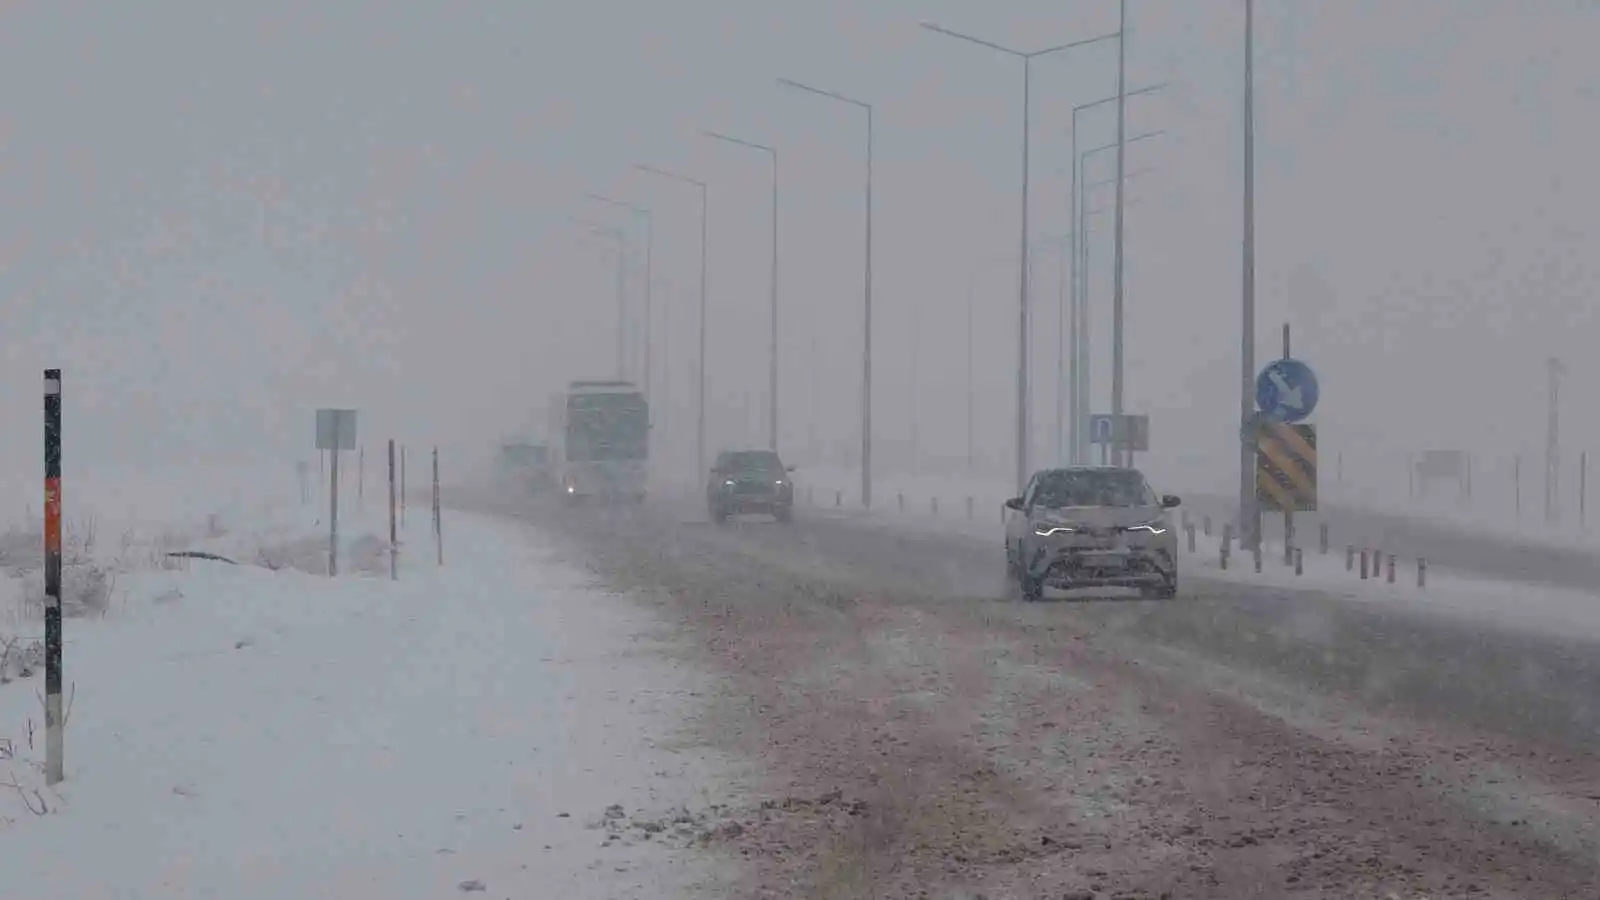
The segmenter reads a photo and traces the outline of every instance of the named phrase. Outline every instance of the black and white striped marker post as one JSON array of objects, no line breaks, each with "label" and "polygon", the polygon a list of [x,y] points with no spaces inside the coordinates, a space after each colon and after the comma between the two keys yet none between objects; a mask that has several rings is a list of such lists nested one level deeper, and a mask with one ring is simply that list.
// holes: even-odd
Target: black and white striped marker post
[{"label": "black and white striped marker post", "polygon": [[64,736],[61,575],[62,571],[61,510],[61,369],[45,369],[44,374],[43,409],[44,419],[45,492],[44,515],[45,663],[46,783],[53,785],[64,780]]}]

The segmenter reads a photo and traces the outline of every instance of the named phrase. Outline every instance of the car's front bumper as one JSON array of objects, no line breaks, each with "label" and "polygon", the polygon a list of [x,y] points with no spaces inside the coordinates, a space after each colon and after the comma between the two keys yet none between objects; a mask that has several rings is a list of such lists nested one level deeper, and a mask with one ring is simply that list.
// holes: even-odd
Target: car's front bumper
[{"label": "car's front bumper", "polygon": [[786,494],[777,492],[761,493],[742,493],[729,491],[720,493],[712,499],[711,504],[715,508],[731,514],[756,513],[767,513],[792,506],[792,497]]},{"label": "car's front bumper", "polygon": [[1048,586],[1064,589],[1080,587],[1147,587],[1164,585],[1176,578],[1176,541],[1117,541],[1108,547],[1077,541],[1038,539],[1029,549],[1024,561],[1029,575]]}]

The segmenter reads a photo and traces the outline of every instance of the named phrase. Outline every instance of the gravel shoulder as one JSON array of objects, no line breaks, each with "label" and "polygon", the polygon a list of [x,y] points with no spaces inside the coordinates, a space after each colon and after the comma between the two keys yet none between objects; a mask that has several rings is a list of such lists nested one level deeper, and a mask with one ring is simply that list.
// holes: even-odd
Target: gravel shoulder
[{"label": "gravel shoulder", "polygon": [[1592,897],[1600,893],[1600,768],[1584,750],[1594,738],[1592,648],[1478,631],[1313,595],[1190,582],[1179,600],[1022,603],[1000,599],[999,553],[982,542],[821,521],[708,525],[690,509],[648,507],[641,510],[528,513],[579,552],[602,578],[678,620],[725,682],[696,721],[697,738],[758,767],[740,801],[687,814],[705,820],[695,843],[743,864],[740,897],[1353,898]]}]

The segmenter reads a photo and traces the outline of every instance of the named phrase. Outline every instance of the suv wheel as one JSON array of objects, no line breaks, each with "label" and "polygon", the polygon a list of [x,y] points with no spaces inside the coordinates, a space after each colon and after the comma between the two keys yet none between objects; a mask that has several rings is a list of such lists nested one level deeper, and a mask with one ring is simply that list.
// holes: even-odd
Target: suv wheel
[{"label": "suv wheel", "polygon": [[1177,595],[1177,579],[1175,575],[1165,580],[1161,585],[1145,588],[1141,592],[1145,597],[1155,599],[1174,599]]}]

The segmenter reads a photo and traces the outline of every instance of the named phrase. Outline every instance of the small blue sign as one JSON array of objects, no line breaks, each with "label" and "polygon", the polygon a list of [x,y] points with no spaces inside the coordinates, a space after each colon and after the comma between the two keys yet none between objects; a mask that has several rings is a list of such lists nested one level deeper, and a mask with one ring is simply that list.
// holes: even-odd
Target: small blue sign
[{"label": "small blue sign", "polygon": [[1263,368],[1256,382],[1256,402],[1261,411],[1282,422],[1293,423],[1306,419],[1315,410],[1319,397],[1318,381],[1311,368],[1305,363],[1297,359],[1285,358],[1272,361]]},{"label": "small blue sign", "polygon": [[1114,436],[1114,416],[1110,414],[1092,414],[1089,418],[1089,424],[1090,444],[1111,444]]}]

